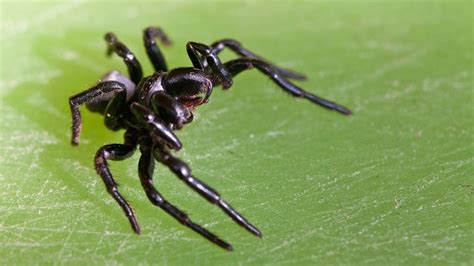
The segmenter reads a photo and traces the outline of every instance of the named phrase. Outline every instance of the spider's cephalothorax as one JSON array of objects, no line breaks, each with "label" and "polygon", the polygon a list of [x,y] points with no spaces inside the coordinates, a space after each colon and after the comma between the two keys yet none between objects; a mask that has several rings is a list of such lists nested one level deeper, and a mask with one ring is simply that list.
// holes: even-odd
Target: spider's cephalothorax
[{"label": "spider's cephalothorax", "polygon": [[[82,125],[79,106],[85,103],[89,110],[103,114],[105,125],[112,130],[125,129],[124,144],[107,144],[98,150],[95,156],[95,169],[103,180],[108,191],[121,207],[128,218],[134,231],[140,234],[140,229],[133,210],[117,189],[117,185],[108,167],[107,160],[123,160],[131,156],[138,145],[141,155],[139,162],[139,178],[149,200],[185,225],[221,247],[231,251],[232,246],[204,228],[190,220],[186,214],[167,201],[154,187],[152,178],[155,160],[166,166],[190,187],[210,202],[217,205],[237,223],[255,235],[261,236],[261,232],[222,199],[216,191],[192,175],[191,170],[187,164],[174,156],[171,151],[177,151],[183,146],[174,132],[193,120],[193,111],[197,106],[207,103],[214,87],[221,85],[225,90],[232,86],[232,78],[244,71],[255,68],[274,81],[280,88],[294,96],[307,99],[314,103],[347,115],[352,113],[349,109],[319,97],[304,90],[293,84],[289,79],[304,80],[306,76],[279,67],[245,49],[236,40],[224,39],[209,45],[193,42],[186,44],[187,53],[194,67],[175,68],[169,71],[164,58],[156,43],[157,38],[165,45],[170,45],[171,41],[160,28],[150,27],[144,30],[143,38],[148,56],[156,72],[144,78],[140,63],[131,51],[111,33],[104,35],[108,46],[108,55],[114,53],[121,57],[128,68],[129,78],[116,71],[106,73],[95,86],[70,98],[69,102],[72,114],[72,145],[78,145]],[[222,63],[217,55],[226,47],[238,54],[239,58]]]}]

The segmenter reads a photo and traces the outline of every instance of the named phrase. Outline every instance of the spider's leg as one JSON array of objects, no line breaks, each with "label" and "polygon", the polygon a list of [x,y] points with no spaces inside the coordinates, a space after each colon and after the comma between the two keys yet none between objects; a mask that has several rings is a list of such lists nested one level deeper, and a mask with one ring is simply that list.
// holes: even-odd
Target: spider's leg
[{"label": "spider's leg", "polygon": [[273,66],[266,62],[258,59],[246,58],[240,58],[238,59],[232,60],[225,63],[224,65],[232,75],[234,77],[243,71],[252,69],[253,68],[257,68],[261,72],[272,79],[278,86],[287,92],[296,97],[301,97],[309,100],[312,102],[328,109],[334,110],[338,112],[349,116],[352,112],[347,108],[313,94],[302,89],[297,86],[289,81],[280,74]]},{"label": "spider's leg", "polygon": [[120,57],[122,58],[128,69],[129,74],[131,79],[136,85],[140,82],[143,77],[143,73],[142,68],[139,62],[133,53],[128,49],[126,45],[119,41],[114,34],[109,32],[110,33],[106,33],[104,37],[107,43],[107,55],[111,55],[113,51]]},{"label": "spider's leg", "polygon": [[232,246],[201,226],[193,222],[186,214],[170,203],[159,193],[153,185],[153,181],[152,178],[154,170],[154,159],[151,155],[151,140],[146,143],[141,142],[140,149],[142,154],[140,158],[138,167],[140,180],[148,198],[153,204],[159,207],[185,226],[190,228],[210,241],[227,250],[232,250]]},{"label": "spider's leg", "polygon": [[[105,121],[108,126],[112,126],[117,123],[117,114],[125,101],[126,95],[126,88],[122,83],[115,81],[104,81],[89,89],[73,96],[69,98],[69,103],[72,116],[72,136],[71,143],[74,145],[78,145],[82,126],[81,115],[79,110],[80,104],[88,103],[100,105],[102,103],[107,103],[106,99],[111,99],[108,106],[106,108],[106,115]],[[109,95],[113,93],[115,95]]]},{"label": "spider's leg", "polygon": [[237,223],[253,234],[260,237],[262,236],[261,232],[254,226],[249,222],[240,214],[235,210],[226,202],[220,197],[219,193],[209,186],[195,177],[191,175],[191,170],[188,165],[184,162],[165,151],[157,149],[154,150],[154,155],[157,160],[168,166],[171,171],[190,187],[199,194],[210,202],[217,205],[230,217]]},{"label": "spider's leg", "polygon": [[135,145],[127,144],[112,144],[106,145],[100,148],[97,152],[95,158],[95,165],[96,171],[101,177],[106,187],[108,192],[117,202],[120,206],[130,222],[131,226],[135,233],[140,234],[140,228],[135,216],[133,209],[131,207],[118,191],[117,184],[114,179],[108,167],[107,160],[124,160],[132,155],[135,149]]},{"label": "spider's leg", "polygon": [[[232,87],[232,76],[226,68],[222,63],[215,53],[212,52],[212,48],[205,44],[193,42],[188,42],[186,46],[187,52],[190,59],[194,67],[199,69],[204,70],[208,65],[213,72],[224,89]],[[202,59],[203,57],[207,63],[207,65],[205,65]]]},{"label": "spider's leg", "polygon": [[152,135],[158,136],[160,139],[164,140],[171,149],[178,150],[183,146],[178,138],[165,122],[160,119],[152,112],[142,105],[136,102],[132,103],[130,108],[132,112],[140,123],[144,123],[147,128],[152,131]]},{"label": "spider's leg", "polygon": [[161,71],[167,72],[168,68],[164,57],[160,49],[156,43],[156,37],[160,40],[163,45],[167,46],[171,46],[171,41],[162,29],[157,27],[149,27],[144,30],[143,35],[144,44],[146,49],[147,54],[156,72]]},{"label": "spider's leg", "polygon": [[259,56],[244,48],[238,41],[231,39],[225,39],[214,42],[212,45],[211,43],[212,52],[217,55],[226,47],[242,57],[246,57],[256,59],[267,62],[272,65],[272,67],[276,69],[280,74],[287,78],[298,80],[305,80],[307,79],[306,75],[279,67],[274,64],[272,64],[267,60]]}]

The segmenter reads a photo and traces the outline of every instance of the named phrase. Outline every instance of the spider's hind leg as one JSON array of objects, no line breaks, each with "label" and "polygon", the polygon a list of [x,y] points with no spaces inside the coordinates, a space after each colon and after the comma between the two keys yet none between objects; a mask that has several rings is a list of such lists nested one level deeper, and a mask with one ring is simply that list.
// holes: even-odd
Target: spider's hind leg
[{"label": "spider's hind leg", "polygon": [[115,34],[107,32],[104,37],[107,43],[107,55],[110,56],[114,52],[120,57],[122,58],[128,69],[129,74],[130,78],[137,86],[143,77],[143,73],[141,65],[136,57],[129,49],[126,45],[119,41]]},{"label": "spider's hind leg", "polygon": [[211,44],[212,52],[217,55],[226,47],[242,57],[245,57],[254,59],[258,59],[262,61],[266,62],[271,65],[275,69],[284,77],[296,80],[307,80],[307,75],[290,70],[279,67],[278,66],[246,49],[241,45],[241,43],[233,39],[222,39]]},{"label": "spider's hind leg", "polygon": [[70,97],[69,102],[72,118],[72,134],[71,143],[74,145],[78,145],[82,126],[81,114],[79,108],[81,104],[88,103],[87,107],[92,111],[100,112],[105,114],[104,118],[107,127],[114,130],[119,127],[119,119],[118,115],[125,103],[127,92],[127,88],[123,83],[116,81],[103,81],[91,88],[78,94]]}]

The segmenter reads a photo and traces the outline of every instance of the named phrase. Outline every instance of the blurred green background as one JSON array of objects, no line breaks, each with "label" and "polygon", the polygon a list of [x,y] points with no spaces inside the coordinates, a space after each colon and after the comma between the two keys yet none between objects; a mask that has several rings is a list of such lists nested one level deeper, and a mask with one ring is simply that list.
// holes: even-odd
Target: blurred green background
[{"label": "blurred green background", "polygon": [[[272,264],[390,264],[473,265],[473,254],[473,1],[399,1],[395,2],[347,1],[342,2],[292,1],[89,2],[62,2],[1,2],[1,12],[0,213],[0,264],[168,264],[173,265]],[[312,92],[352,108],[354,116],[345,117],[290,97],[257,71],[240,75],[229,92],[215,91],[209,104],[197,110],[195,122],[178,133],[185,147],[178,155],[191,165],[195,174],[215,188],[264,233],[264,239],[257,239],[236,225],[217,208],[198,196],[159,164],[154,176],[160,191],[195,220],[234,245],[234,252],[225,252],[183,226],[148,202],[137,179],[137,155],[126,161],[110,163],[123,193],[134,206],[143,232],[141,236],[134,235],[120,209],[106,192],[92,165],[93,154],[100,145],[122,141],[122,134],[107,131],[100,117],[83,110],[84,127],[81,146],[74,148],[69,145],[70,121],[67,98],[89,87],[104,73],[112,69],[126,70],[119,58],[105,58],[104,32],[113,30],[139,57],[146,73],[152,73],[141,40],[142,29],[150,25],[162,26],[174,41],[174,47],[163,50],[171,67],[190,66],[184,44],[190,40],[208,43],[224,37],[237,38],[248,48],[282,66],[307,73],[311,79],[299,85]],[[222,59],[232,59],[232,53],[224,53]]]}]

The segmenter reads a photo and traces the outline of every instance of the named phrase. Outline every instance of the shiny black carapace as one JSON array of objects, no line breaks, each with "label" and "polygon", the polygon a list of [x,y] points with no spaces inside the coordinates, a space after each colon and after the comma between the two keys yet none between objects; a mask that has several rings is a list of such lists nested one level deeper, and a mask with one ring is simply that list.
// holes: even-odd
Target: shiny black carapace
[{"label": "shiny black carapace", "polygon": [[[275,82],[280,88],[296,97],[301,97],[321,106],[348,115],[352,113],[349,109],[305,91],[289,81],[289,79],[300,80],[306,79],[305,75],[281,68],[243,48],[239,42],[226,38],[209,45],[188,41],[186,48],[193,67],[184,67],[168,70],[164,57],[156,43],[157,38],[166,46],[172,43],[160,28],[150,27],[144,30],[143,39],[148,56],[156,72],[149,76],[143,77],[141,65],[133,53],[111,33],[104,35],[108,46],[108,55],[114,53],[121,57],[128,69],[129,79],[115,70],[105,74],[95,86],[70,98],[69,102],[72,114],[72,144],[78,146],[82,124],[79,108],[84,102],[89,110],[103,115],[106,127],[114,131],[125,129],[124,144],[111,144],[100,147],[95,156],[95,169],[103,180],[108,191],[124,211],[134,231],[139,234],[140,228],[132,208],[118,191],[117,185],[108,167],[107,160],[123,160],[131,156],[138,145],[141,153],[139,161],[139,178],[149,200],[183,224],[224,249],[232,250],[232,246],[204,228],[190,220],[186,214],[167,201],[154,187],[152,178],[155,160],[166,166],[190,187],[210,202],[217,205],[237,223],[253,234],[260,237],[261,232],[228,204],[215,190],[192,175],[189,165],[172,155],[172,151],[179,151],[182,145],[174,131],[193,121],[193,110],[200,105],[207,103],[214,87],[219,86],[226,90],[232,86],[232,78],[244,71],[255,68]],[[238,54],[239,58],[222,63],[217,54],[226,47]]]}]

